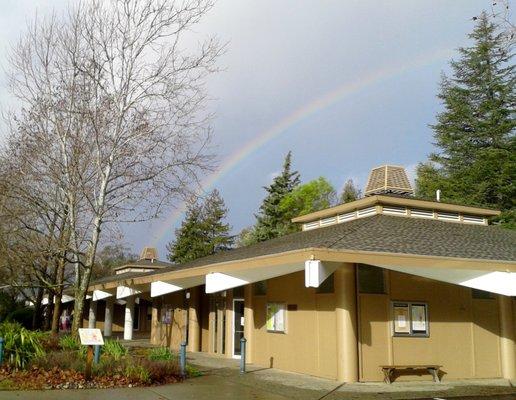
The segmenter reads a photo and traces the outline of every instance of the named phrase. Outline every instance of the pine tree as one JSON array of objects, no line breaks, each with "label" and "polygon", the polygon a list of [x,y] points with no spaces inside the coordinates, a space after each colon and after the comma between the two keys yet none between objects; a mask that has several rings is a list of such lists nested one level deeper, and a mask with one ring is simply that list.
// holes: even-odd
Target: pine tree
[{"label": "pine tree", "polygon": [[231,229],[230,225],[224,222],[228,211],[222,198],[219,193],[215,188],[206,198],[204,202],[192,201],[188,206],[185,218],[180,228],[176,230],[176,240],[167,245],[167,249],[169,253],[168,259],[175,263],[183,263],[194,260],[198,258],[210,255],[222,250],[228,249],[232,246],[234,239],[229,233]]},{"label": "pine tree", "polygon": [[514,210],[516,198],[516,156],[515,121],[516,87],[515,65],[511,61],[512,55],[506,45],[503,34],[499,33],[496,26],[490,20],[485,12],[478,19],[477,25],[469,36],[474,41],[473,46],[459,49],[461,59],[451,62],[453,77],[443,76],[438,97],[442,100],[445,109],[437,115],[437,122],[433,125],[435,144],[439,151],[430,155],[430,161],[419,165],[417,172],[417,195],[424,197],[433,198],[436,190],[441,188],[443,199],[469,204],[495,207],[507,211]]},{"label": "pine tree", "polygon": [[352,179],[348,179],[345,183],[340,196],[340,202],[342,203],[346,203],[354,201],[360,198],[361,196],[361,190],[356,187]]},{"label": "pine tree", "polygon": [[259,212],[256,216],[257,221],[254,228],[249,242],[259,242],[271,239],[280,236],[282,232],[282,228],[285,223],[289,221],[289,218],[281,208],[280,204],[284,197],[292,191],[300,182],[299,172],[291,170],[291,152],[289,151],[285,158],[281,174],[274,178],[270,186],[263,188],[267,191],[267,195],[263,201]]},{"label": "pine tree", "polygon": [[204,232],[206,237],[206,255],[213,254],[219,251],[226,250],[232,247],[235,238],[229,234],[231,229],[230,225],[224,222],[228,212],[223,199],[217,189],[214,189],[207,198],[203,206],[204,221],[203,219]]},{"label": "pine tree", "polygon": [[172,262],[179,264],[194,260],[205,255],[205,239],[202,224],[202,206],[196,201],[191,201],[188,205],[185,217],[180,228],[175,230],[175,235],[176,239],[167,245],[167,249],[169,253],[167,258]]}]

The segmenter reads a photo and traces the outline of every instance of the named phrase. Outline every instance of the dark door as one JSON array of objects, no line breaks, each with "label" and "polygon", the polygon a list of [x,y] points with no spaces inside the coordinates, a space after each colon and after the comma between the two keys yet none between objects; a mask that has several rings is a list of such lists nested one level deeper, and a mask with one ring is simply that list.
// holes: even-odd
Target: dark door
[{"label": "dark door", "polygon": [[234,302],[234,355],[237,356],[241,355],[241,345],[240,341],[244,335],[244,300],[235,299]]}]

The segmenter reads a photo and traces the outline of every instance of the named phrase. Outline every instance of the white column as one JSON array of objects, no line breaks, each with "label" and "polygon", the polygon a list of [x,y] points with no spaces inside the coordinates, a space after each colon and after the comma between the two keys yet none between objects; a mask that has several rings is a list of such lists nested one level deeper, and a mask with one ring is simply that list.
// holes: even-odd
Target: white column
[{"label": "white column", "polygon": [[113,320],[114,304],[114,297],[110,297],[106,299],[105,317],[104,320],[104,337],[108,337],[112,335],[112,324]]},{"label": "white column", "polygon": [[130,296],[126,298],[125,312],[124,329],[124,340],[132,340],[133,334],[134,309],[135,301],[135,296]]},{"label": "white column", "polygon": [[88,327],[89,328],[95,328],[96,326],[97,303],[97,302],[90,299],[89,308]]}]

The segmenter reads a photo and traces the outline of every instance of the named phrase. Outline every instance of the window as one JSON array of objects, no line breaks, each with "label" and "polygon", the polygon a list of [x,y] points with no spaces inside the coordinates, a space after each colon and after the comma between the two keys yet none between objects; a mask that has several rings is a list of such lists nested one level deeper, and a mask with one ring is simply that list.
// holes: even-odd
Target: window
[{"label": "window", "polygon": [[285,332],[286,328],[285,324],[286,310],[286,303],[267,303],[267,331],[272,332]]},{"label": "window", "polygon": [[428,312],[428,307],[426,303],[398,302],[393,302],[392,306],[393,332],[394,336],[421,336],[426,337],[429,335]]},{"label": "window", "polygon": [[495,299],[495,297],[493,293],[477,289],[472,289],[472,298],[475,299]]},{"label": "window", "polygon": [[255,296],[262,295],[266,295],[267,291],[267,285],[266,281],[260,281],[253,284],[253,292]]},{"label": "window", "polygon": [[386,294],[385,286],[384,269],[370,265],[362,264],[358,264],[358,285],[360,293],[375,294]]},{"label": "window", "polygon": [[318,294],[327,294],[334,293],[334,274],[332,274],[324,280],[316,290],[317,295]]}]

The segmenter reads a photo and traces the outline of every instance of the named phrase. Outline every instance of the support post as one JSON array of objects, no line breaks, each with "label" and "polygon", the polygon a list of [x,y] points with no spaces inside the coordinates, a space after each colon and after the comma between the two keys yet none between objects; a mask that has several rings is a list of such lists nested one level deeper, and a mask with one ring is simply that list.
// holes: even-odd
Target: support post
[{"label": "support post", "polygon": [[161,298],[154,298],[152,301],[152,306],[151,329],[151,343],[157,345],[157,344],[161,345],[161,328],[159,318],[159,311],[161,308]]},{"label": "support post", "polygon": [[252,351],[253,336],[254,326],[253,303],[253,285],[249,284],[244,287],[244,336],[246,339],[246,360],[249,364],[253,362]]},{"label": "support post", "polygon": [[95,364],[99,364],[100,359],[100,355],[101,347],[100,345],[95,345],[94,348],[94,362]]},{"label": "support post", "polygon": [[109,338],[112,334],[113,313],[114,313],[114,297],[110,297],[106,299],[105,317],[104,320],[104,336]]},{"label": "support post", "polygon": [[500,321],[500,355],[502,370],[502,377],[509,380],[516,380],[516,354],[514,326],[512,304],[513,300],[510,296],[499,295]]},{"label": "support post", "polygon": [[182,377],[184,378],[186,375],[186,342],[182,341],[180,345],[179,359],[180,363],[180,372]]},{"label": "support post", "polygon": [[93,346],[88,344],[87,349],[86,359],[85,374],[85,380],[87,381],[91,380],[91,376],[93,357]]},{"label": "support post", "polygon": [[88,324],[88,328],[92,329],[96,327],[96,322],[97,306],[97,302],[90,299],[89,306]]},{"label": "support post", "polygon": [[133,336],[134,313],[135,298],[134,296],[130,296],[126,298],[125,312],[124,327],[124,340],[132,340]]},{"label": "support post", "polygon": [[246,341],[245,337],[242,337],[240,341],[241,354],[240,363],[240,373],[243,374],[246,372],[246,345],[247,339]]},{"label": "support post", "polygon": [[188,324],[188,347],[189,351],[194,352],[200,352],[200,333],[199,312],[200,294],[199,287],[194,287],[190,289],[189,307],[188,316],[189,319]]},{"label": "support post", "polygon": [[2,338],[0,338],[0,366],[3,362],[4,352],[4,339]]},{"label": "support post", "polygon": [[358,355],[357,314],[356,291],[355,268],[354,264],[347,263],[340,266],[334,273],[336,305],[337,345],[337,377],[339,381],[349,383],[358,381]]}]

